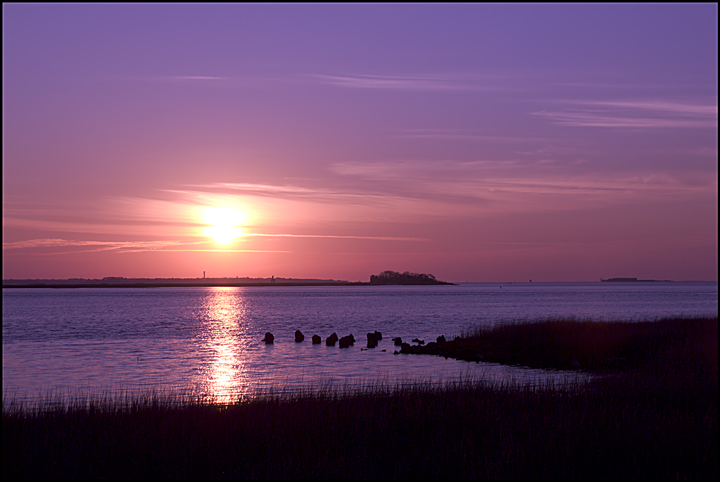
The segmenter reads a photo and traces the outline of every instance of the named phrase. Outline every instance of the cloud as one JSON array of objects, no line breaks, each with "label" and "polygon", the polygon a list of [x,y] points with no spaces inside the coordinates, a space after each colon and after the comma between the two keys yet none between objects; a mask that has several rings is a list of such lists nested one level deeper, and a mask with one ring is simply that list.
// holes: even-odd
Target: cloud
[{"label": "cloud", "polygon": [[[347,187],[343,189],[336,189],[304,187],[293,185],[277,185],[242,183],[217,182],[208,184],[192,186],[200,190],[195,191],[187,190],[183,191],[179,190],[173,191],[186,196],[190,203],[206,203],[210,204],[242,202],[242,198],[247,199],[253,197],[267,200],[268,203],[274,200],[292,200],[303,202],[320,204],[373,206],[384,205],[389,202],[402,202],[402,198],[394,197],[390,192],[376,191],[354,187]],[[221,190],[221,193],[213,193],[214,190]]]},{"label": "cloud", "polygon": [[3,217],[3,223],[4,227],[20,228],[26,230],[53,232],[63,232],[111,235],[116,235],[146,237],[162,237],[170,235],[182,235],[199,225],[180,219],[173,219],[155,222],[147,218],[140,212],[124,211],[121,218],[110,206],[102,217],[102,221],[98,221],[101,213],[93,213],[94,217],[89,217],[81,221],[69,221],[51,220],[32,217]]},{"label": "cloud", "polygon": [[632,109],[674,112],[680,114],[696,116],[706,116],[709,118],[717,117],[718,109],[717,105],[672,102],[653,100],[642,100],[638,101],[588,101],[582,102],[583,104],[626,108]]},{"label": "cloud", "polygon": [[[208,241],[183,242],[179,241],[111,241],[77,240],[57,238],[41,238],[28,240],[3,243],[3,251],[22,250],[30,250],[37,254],[54,255],[109,251],[118,253],[159,252],[242,252],[265,253],[287,253],[291,251],[284,250],[252,249],[217,248],[208,249],[188,246],[207,245],[212,243]],[[383,241],[408,241],[412,242],[427,241],[427,239],[412,237],[330,235],[296,234],[273,234],[247,233],[242,237],[271,237],[314,238],[351,239]]]},{"label": "cloud", "polygon": [[318,228],[308,226],[323,226],[321,234],[336,234],[325,231],[330,226],[342,225],[351,230],[360,229],[364,223],[384,223],[407,222],[431,216],[443,216],[447,211],[447,206],[442,207],[423,197],[422,193],[412,190],[405,192],[403,186],[397,186],[398,190],[384,186],[363,186],[352,180],[334,189],[281,185],[214,183],[202,186],[194,186],[195,190],[178,190],[173,192],[182,198],[182,202],[188,205],[228,206],[247,212],[252,219],[248,224],[248,228],[265,232],[292,232],[302,229],[301,233]]},{"label": "cloud", "polygon": [[171,247],[198,244],[198,242],[160,241],[86,241],[70,240],[58,238],[45,238],[3,243],[3,250],[42,248],[75,247],[94,247],[93,251],[106,251],[110,250],[125,251],[147,251],[166,250]]},{"label": "cloud", "polygon": [[286,195],[297,196],[315,196],[319,194],[330,194],[333,192],[326,189],[314,189],[296,186],[247,183],[218,182],[201,185],[195,187],[215,188],[247,193],[256,195],[271,196],[282,196]]},{"label": "cloud", "polygon": [[677,199],[707,194],[714,189],[713,185],[688,182],[681,177],[661,172],[640,171],[610,174],[593,170],[589,162],[575,159],[570,163],[581,168],[571,169],[567,162],[555,162],[552,158],[532,161],[506,160],[462,162],[458,161],[418,161],[361,163],[357,162],[337,163],[332,166],[333,172],[381,183],[397,193],[404,193],[409,196],[416,195],[428,206],[446,206],[447,216],[473,214],[496,214],[521,211],[532,212],[547,210],[572,210],[607,204],[634,202],[645,200]]},{"label": "cloud", "polygon": [[331,165],[330,170],[336,174],[359,176],[366,179],[383,180],[406,180],[413,182],[422,178],[462,180],[469,172],[473,172],[522,167],[527,167],[527,163],[521,163],[515,160],[493,160],[459,161],[444,160],[437,161],[417,160],[409,161],[382,161],[360,162],[339,162]]},{"label": "cloud", "polygon": [[509,88],[491,84],[488,80],[497,78],[494,76],[484,76],[469,74],[422,74],[388,75],[355,74],[337,75],[311,74],[309,77],[325,84],[341,87],[365,89],[382,89],[424,91],[470,91],[507,90]]},{"label": "cloud", "polygon": [[426,238],[410,237],[377,236],[364,236],[342,235],[327,235],[305,234],[271,234],[249,233],[245,233],[244,236],[254,237],[252,236],[265,237],[282,237],[305,238],[320,238],[343,239],[375,240],[390,241],[430,241]]},{"label": "cloud", "polygon": [[3,243],[3,250],[15,250],[19,249],[34,250],[43,249],[50,250],[54,248],[86,248],[84,249],[74,249],[70,251],[50,251],[42,254],[63,254],[108,251],[114,251],[120,253],[133,253],[150,251],[157,252],[289,252],[285,251],[250,249],[212,249],[186,248],[186,246],[209,244],[209,241],[184,242],[176,241],[113,241],[73,240],[57,238],[45,238]]},{"label": "cloud", "polygon": [[547,110],[531,113],[535,115],[545,117],[555,124],[573,127],[637,128],[717,128],[717,104],[677,102],[662,100],[625,100],[591,101],[563,100],[558,102],[573,104],[581,107],[561,110]]},{"label": "cloud", "polygon": [[473,133],[465,129],[399,129],[396,137],[407,138],[415,138],[438,139],[457,140],[501,142],[510,143],[547,141],[547,138],[512,136],[485,135]]},{"label": "cloud", "polygon": [[[705,198],[716,194],[716,183],[700,182],[688,175],[647,170],[608,172],[586,160],[578,169],[578,159],[564,160],[547,156],[541,159],[484,159],[472,161],[440,160],[337,162],[329,166],[331,176],[318,188],[316,179],[287,181],[283,183],[215,182],[156,191],[154,196],[110,198],[93,203],[93,208],[80,213],[72,206],[53,205],[49,214],[43,205],[21,209],[5,206],[14,215],[4,217],[4,226],[37,232],[37,239],[4,243],[5,251],[30,250],[49,252],[107,251],[121,253],[148,251],[198,251],[215,247],[205,233],[209,224],[203,215],[207,208],[220,207],[241,210],[247,219],[241,226],[248,251],[264,251],[266,239],[324,238],[330,240],[354,239],[381,242],[426,242],[426,238],[398,232],[393,226],[414,223],[423,224],[523,212],[571,211],[615,204]],[[86,233],[78,237],[106,239],[102,241],[78,241],[63,233]]]},{"label": "cloud", "polygon": [[205,81],[226,80],[226,77],[212,76],[171,76],[167,78],[170,80],[190,80]]}]

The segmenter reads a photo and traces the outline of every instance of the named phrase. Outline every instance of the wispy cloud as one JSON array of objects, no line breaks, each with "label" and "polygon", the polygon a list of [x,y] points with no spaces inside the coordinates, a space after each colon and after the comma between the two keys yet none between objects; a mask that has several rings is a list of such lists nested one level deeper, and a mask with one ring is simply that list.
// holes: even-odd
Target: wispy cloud
[{"label": "wispy cloud", "polygon": [[[419,194],[427,205],[453,205],[448,214],[464,215],[469,212],[499,213],[520,210],[528,212],[556,209],[571,210],[617,202],[636,202],[640,199],[663,199],[702,195],[714,190],[714,185],[690,183],[676,176],[660,172],[628,172],[611,176],[585,167],[576,170],[570,169],[567,163],[556,163],[551,160],[524,161],[522,160],[464,162],[452,161],[435,162],[420,161],[361,163],[338,163],[332,166],[334,173],[382,182],[395,190],[410,195],[414,192]],[[575,165],[586,164],[575,161]]]},{"label": "wispy cloud", "polygon": [[[388,192],[376,192],[366,189],[356,188],[332,189],[328,188],[306,187],[294,185],[280,185],[217,182],[208,184],[192,186],[200,190],[195,191],[187,190],[172,191],[192,199],[211,199],[210,203],[215,204],[222,199],[225,194],[212,194],[216,190],[238,196],[261,198],[269,200],[294,200],[320,204],[352,205],[356,204],[367,206],[382,204],[393,200]],[[401,202],[400,198],[393,201]]]},{"label": "wispy cloud", "polygon": [[[400,215],[391,206],[402,212],[409,213],[417,210],[417,206],[407,206],[414,201],[403,201],[391,196],[345,193],[340,190],[316,189],[303,186],[241,183],[213,183],[190,190],[165,190],[158,192],[158,198],[131,197],[111,198],[97,204],[97,208],[83,217],[72,216],[56,206],[50,219],[43,215],[42,206],[38,213],[29,208],[11,208],[15,216],[4,216],[3,226],[50,234],[45,237],[5,243],[2,250],[9,252],[30,251],[35,253],[56,254],[87,252],[106,252],[125,253],[149,251],[174,251],[279,252],[260,240],[270,238],[298,239],[302,238],[347,239],[396,242],[401,241],[410,242],[427,241],[423,238],[352,232],[357,226],[346,225],[339,229],[337,223],[351,219],[359,222],[382,218],[378,213],[387,213],[391,218]],[[236,209],[248,215],[237,242],[244,242],[247,249],[217,248],[206,232],[210,222],[205,215],[209,208],[218,207]],[[76,233],[86,238],[94,235],[105,238],[101,241],[69,239],[67,233]],[[159,238],[170,241],[155,241]]]},{"label": "wispy cloud", "polygon": [[[276,232],[280,229],[290,233],[301,228],[307,234],[307,226],[324,226],[323,232],[330,226],[342,224],[349,229],[356,228],[363,223],[392,222],[405,222],[424,216],[440,215],[447,211],[447,207],[434,206],[432,200],[427,200],[418,192],[403,193],[400,185],[397,190],[381,186],[362,186],[351,182],[333,189],[298,186],[253,184],[213,183],[201,186],[193,186],[193,190],[177,190],[173,192],[189,205],[221,205],[234,206],[251,214],[252,220],[248,225],[249,229]],[[320,234],[335,234],[329,231]]]},{"label": "wispy cloud", "polygon": [[[139,82],[206,82],[229,81],[236,81],[242,79],[238,77],[217,75],[199,74],[157,75],[147,74],[145,75],[99,75],[92,78],[102,81]],[[246,80],[247,76],[241,78]]]},{"label": "wispy cloud", "polygon": [[[134,253],[150,251],[157,252],[289,252],[287,251],[252,249],[238,249],[228,248],[224,249],[188,248],[190,246],[211,244],[207,241],[184,242],[176,241],[110,241],[76,240],[57,238],[41,238],[7,243],[3,243],[3,250],[33,250],[41,254],[64,254],[109,251],[120,253]],[[80,249],[64,250],[58,251],[57,248],[78,248]]]},{"label": "wispy cloud", "polygon": [[[112,241],[78,240],[55,238],[40,238],[35,239],[3,243],[3,251],[22,250],[31,251],[36,254],[55,255],[110,251],[118,253],[161,252],[206,252],[267,253],[287,253],[292,251],[284,250],[223,248],[206,248],[194,246],[211,245],[210,241],[183,242],[179,241]],[[382,241],[408,241],[412,242],[429,241],[425,238],[409,237],[329,235],[299,234],[276,234],[246,233],[242,237],[320,238],[369,240]]]},{"label": "wispy cloud", "polygon": [[[115,212],[113,207],[108,207],[101,222],[96,217],[78,221],[70,220],[66,221],[58,220],[50,220],[32,217],[3,217],[3,226],[37,231],[113,235],[145,237],[157,237],[162,236],[184,234],[197,227],[198,223],[188,223],[186,219],[172,218],[159,222],[152,222],[140,212],[136,213],[126,211],[122,213],[122,218]],[[153,204],[147,200],[147,204]]]},{"label": "wispy cloud", "polygon": [[250,233],[246,233],[242,236],[254,237],[252,236],[265,237],[281,237],[304,238],[320,238],[343,239],[373,240],[390,241],[430,241],[426,238],[410,237],[377,236],[364,236],[342,235],[327,235],[305,234],[272,234]]},{"label": "wispy cloud", "polygon": [[717,104],[680,102],[661,100],[624,100],[592,101],[564,100],[558,102],[580,106],[561,110],[547,110],[531,113],[546,118],[558,125],[574,127],[638,128],[717,128]]},{"label": "wispy cloud", "polygon": [[313,74],[309,75],[310,78],[326,84],[341,87],[365,89],[382,89],[428,91],[469,91],[508,90],[507,86],[498,85],[497,76],[465,74],[450,74],[421,74],[387,75],[355,74],[335,75]]},{"label": "wispy cloud", "polygon": [[486,135],[477,133],[466,129],[438,129],[429,128],[425,129],[403,129],[397,130],[397,137],[407,138],[461,140],[491,142],[500,142],[509,143],[547,141],[547,138],[511,136]]},{"label": "wispy cloud", "polygon": [[348,162],[339,162],[331,165],[330,170],[335,173],[348,176],[356,176],[371,180],[397,181],[412,184],[424,179],[429,179],[435,181],[459,181],[466,180],[468,175],[479,175],[486,176],[489,171],[510,170],[520,167],[528,168],[528,164],[515,160],[492,160],[460,161],[444,160],[436,161],[418,160],[396,161]]},{"label": "wispy cloud", "polygon": [[[197,186],[195,187],[199,187],[223,189],[263,196],[285,196],[283,195],[299,196],[308,195],[315,196],[320,193],[327,194],[334,193],[326,189],[315,189],[290,185],[278,185],[250,183],[216,182]],[[173,191],[177,193],[182,191]]]},{"label": "wispy cloud", "polygon": [[180,80],[201,81],[207,81],[226,80],[227,77],[216,76],[194,75],[188,75],[184,76],[170,76],[166,79],[173,80]]},{"label": "wispy cloud", "polygon": [[88,248],[92,251],[120,251],[129,252],[167,250],[172,247],[199,244],[203,242],[158,241],[102,241],[72,240],[57,238],[45,238],[3,243],[3,250],[42,248],[65,248],[69,247]]},{"label": "wispy cloud", "polygon": [[584,101],[583,104],[589,105],[608,106],[628,109],[647,110],[663,112],[673,112],[684,115],[697,116],[716,117],[718,113],[718,106],[702,104],[671,102],[659,100],[640,100],[638,101]]},{"label": "wispy cloud", "polygon": [[570,110],[566,111],[549,111],[535,112],[534,115],[546,117],[558,125],[573,127],[597,127],[620,128],[709,128],[716,127],[717,121],[701,119],[661,118],[614,116],[607,112]]},{"label": "wispy cloud", "polygon": [[[4,251],[55,254],[100,251],[123,253],[150,251],[208,251],[273,252],[269,238],[282,239],[321,238],[331,240],[351,239],[384,242],[427,242],[422,236],[404,236],[391,226],[518,212],[568,211],[614,204],[653,200],[684,199],[694,196],[712,196],[716,191],[716,184],[690,182],[670,173],[638,171],[621,174],[593,171],[590,165],[575,170],[566,162],[491,159],[471,161],[399,161],[339,162],[331,165],[332,187],[315,187],[317,180],[297,180],[283,184],[240,182],[218,182],[193,185],[189,188],[157,191],[155,197],[127,197],[106,199],[95,204],[96,208],[81,215],[71,210],[64,214],[61,205],[53,206],[49,215],[39,206],[20,208],[7,207],[14,215],[3,217],[4,225],[36,232],[36,239],[3,243]],[[208,222],[202,213],[212,207],[232,208],[247,213],[247,221],[242,226],[241,249],[219,249],[207,235]],[[75,237],[99,238],[103,241],[71,239]],[[291,249],[292,243],[277,243],[283,249]]]}]

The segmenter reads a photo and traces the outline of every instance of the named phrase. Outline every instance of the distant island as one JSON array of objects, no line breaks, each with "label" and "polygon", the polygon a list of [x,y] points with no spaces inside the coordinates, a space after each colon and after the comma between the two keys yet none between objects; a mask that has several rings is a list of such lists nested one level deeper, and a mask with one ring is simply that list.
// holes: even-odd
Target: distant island
[{"label": "distant island", "polygon": [[385,271],[377,275],[371,275],[370,282],[353,282],[344,280],[322,279],[304,279],[275,277],[263,278],[236,277],[232,278],[175,278],[141,278],[107,277],[100,279],[73,278],[67,279],[3,279],[2,288],[141,288],[164,287],[240,287],[263,286],[347,286],[370,285],[452,285],[453,283],[438,281],[432,274],[398,273],[391,271]]},{"label": "distant island", "polygon": [[672,280],[661,280],[647,279],[643,279],[624,277],[618,278],[612,278],[606,279],[600,278],[600,282],[661,282],[659,281],[665,282],[669,282]]},{"label": "distant island", "polygon": [[376,285],[452,285],[453,283],[446,282],[437,280],[433,274],[423,274],[406,272],[402,273],[391,271],[384,271],[378,275],[371,275],[369,284]]}]

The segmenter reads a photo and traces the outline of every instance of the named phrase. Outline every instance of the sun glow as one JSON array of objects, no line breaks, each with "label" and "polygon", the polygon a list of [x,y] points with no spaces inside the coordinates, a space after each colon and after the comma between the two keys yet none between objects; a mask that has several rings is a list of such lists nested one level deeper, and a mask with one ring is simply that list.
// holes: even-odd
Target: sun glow
[{"label": "sun glow", "polygon": [[208,226],[204,230],[204,235],[211,237],[219,244],[229,244],[233,242],[244,234],[240,226],[247,222],[247,215],[242,211],[232,208],[207,208],[203,215],[204,221]]}]

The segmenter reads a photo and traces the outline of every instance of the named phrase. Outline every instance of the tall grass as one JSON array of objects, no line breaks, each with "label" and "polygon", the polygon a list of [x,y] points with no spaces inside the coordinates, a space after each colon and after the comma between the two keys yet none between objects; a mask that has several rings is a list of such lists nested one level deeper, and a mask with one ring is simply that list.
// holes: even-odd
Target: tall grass
[{"label": "tall grass", "polygon": [[3,474],[5,478],[170,478],[174,479],[341,478],[558,478],[562,479],[653,478],[717,479],[717,351],[703,351],[708,342],[717,346],[717,318],[714,333],[697,327],[659,351],[650,343],[651,357],[612,375],[561,386],[520,386],[501,383],[480,383],[476,380],[406,386],[377,383],[364,388],[340,390],[324,387],[303,391],[267,391],[227,404],[191,397],[175,397],[160,393],[94,399],[78,397],[71,403],[44,403],[32,405],[3,398]]},{"label": "tall grass", "polygon": [[423,346],[408,346],[406,352],[435,354],[471,361],[483,361],[550,369],[581,369],[594,372],[607,372],[654,364],[658,373],[680,363],[710,363],[717,358],[717,317],[703,317],[691,318],[679,317],[640,322],[578,320],[565,318],[523,322],[512,322],[474,328],[454,340],[443,344],[433,343]]}]

